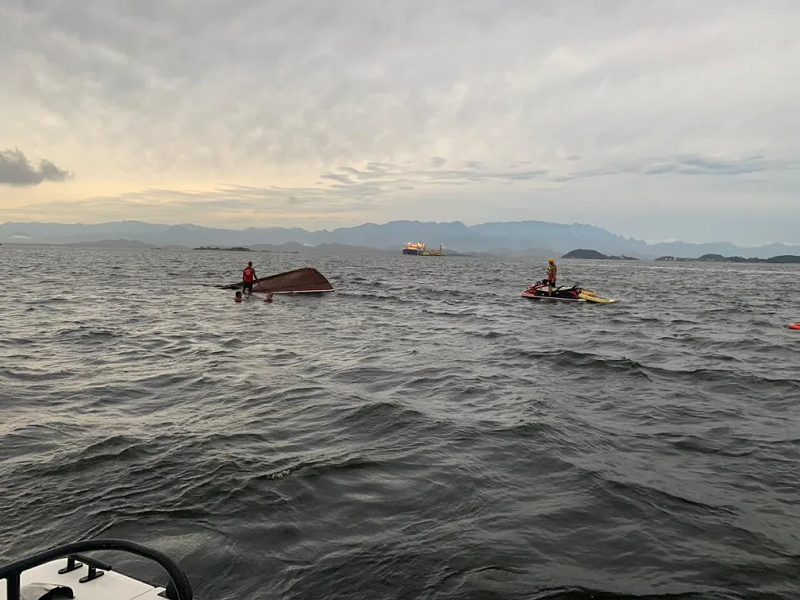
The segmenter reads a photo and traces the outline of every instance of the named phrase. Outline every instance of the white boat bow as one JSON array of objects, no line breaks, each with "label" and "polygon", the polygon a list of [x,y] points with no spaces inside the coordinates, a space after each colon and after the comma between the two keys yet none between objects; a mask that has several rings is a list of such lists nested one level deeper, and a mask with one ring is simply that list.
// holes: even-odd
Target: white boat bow
[{"label": "white boat bow", "polygon": [[[91,600],[193,600],[193,592],[186,576],[172,560],[161,552],[126,540],[108,539],[99,539],[63,545],[0,567],[0,580],[5,580],[0,588],[0,600],[58,600],[62,599]],[[82,554],[101,550],[129,552],[157,562],[169,575],[170,582],[167,588],[152,585],[112,570],[112,566]]]}]

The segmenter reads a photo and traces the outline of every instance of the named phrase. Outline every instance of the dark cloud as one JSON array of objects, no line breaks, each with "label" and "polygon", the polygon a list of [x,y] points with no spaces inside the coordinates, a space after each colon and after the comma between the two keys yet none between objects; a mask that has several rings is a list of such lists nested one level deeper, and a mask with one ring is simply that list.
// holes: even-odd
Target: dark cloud
[{"label": "dark cloud", "polygon": [[340,174],[334,174],[329,173],[321,175],[321,179],[326,179],[335,181],[342,184],[350,184],[352,183],[348,175]]},{"label": "dark cloud", "polygon": [[647,175],[656,175],[673,173],[687,175],[710,175],[731,176],[761,172],[776,169],[795,169],[800,167],[800,161],[784,160],[771,160],[761,156],[755,156],[736,159],[722,159],[693,155],[682,157],[675,157],[665,160],[655,161],[645,166],[631,169],[635,172],[640,172]]},{"label": "dark cloud", "polygon": [[12,149],[0,150],[0,184],[22,187],[38,185],[46,181],[61,182],[73,177],[73,174],[58,167],[50,161],[45,159],[40,160],[38,167],[33,165],[20,149]]},{"label": "dark cloud", "polygon": [[479,183],[508,183],[529,181],[537,179],[545,179],[550,172],[545,169],[533,169],[508,171],[491,169],[476,161],[467,161],[462,169],[444,169],[438,168],[448,161],[443,158],[437,157],[429,169],[415,169],[398,165],[370,163],[362,170],[351,167],[340,167],[339,171],[347,175],[325,174],[321,178],[333,180],[346,185],[333,185],[338,189],[349,189],[348,194],[356,196],[363,193],[387,193],[391,191],[408,191],[420,185],[431,186],[460,186]]}]

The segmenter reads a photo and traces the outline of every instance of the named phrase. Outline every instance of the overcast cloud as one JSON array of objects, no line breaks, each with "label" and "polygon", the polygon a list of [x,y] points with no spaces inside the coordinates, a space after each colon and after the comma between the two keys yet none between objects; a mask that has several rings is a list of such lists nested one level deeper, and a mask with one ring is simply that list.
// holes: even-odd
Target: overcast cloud
[{"label": "overcast cloud", "polygon": [[734,0],[618,2],[506,0],[395,1],[217,0],[4,0],[0,5],[0,146],[19,150],[0,152],[0,213],[1,220],[101,221],[121,218],[231,226],[272,225],[318,227],[395,219],[483,221],[529,219],[593,223],[620,233],[653,240],[681,238],[692,241],[726,238],[737,242],[800,241],[800,3],[791,0],[754,3]]},{"label": "overcast cloud", "polygon": [[63,181],[71,177],[70,173],[61,169],[46,159],[41,160],[38,167],[34,166],[25,156],[22,151],[9,149],[0,151],[0,184],[15,186],[28,186],[37,185],[45,181]]}]

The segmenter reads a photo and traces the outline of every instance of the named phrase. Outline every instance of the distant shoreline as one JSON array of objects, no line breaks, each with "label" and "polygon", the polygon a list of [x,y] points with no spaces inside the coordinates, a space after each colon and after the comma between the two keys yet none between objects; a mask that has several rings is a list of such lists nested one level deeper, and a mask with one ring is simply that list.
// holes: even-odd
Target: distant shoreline
[{"label": "distant shoreline", "polygon": [[342,254],[380,254],[398,252],[397,248],[414,239],[429,239],[448,248],[446,255],[467,254],[479,257],[531,260],[559,256],[573,249],[595,249],[604,255],[584,258],[651,261],[661,256],[692,257],[713,253],[725,256],[768,258],[783,255],[800,255],[800,242],[767,242],[751,247],[741,247],[726,241],[706,242],[651,242],[621,235],[599,227],[580,223],[555,223],[533,220],[489,222],[468,226],[459,221],[442,222],[407,220],[396,220],[383,223],[368,223],[312,231],[301,227],[250,227],[235,229],[195,225],[190,223],[172,224],[125,220],[99,223],[8,222],[0,224],[0,243],[15,243],[97,247],[147,247],[191,250],[198,247],[227,249],[246,246],[252,251],[331,253]]},{"label": "distant shoreline", "polygon": [[[270,244],[256,244],[250,247],[244,246],[212,246],[156,245],[128,239],[106,239],[102,240],[66,243],[31,242],[6,242],[2,244],[5,248],[24,247],[55,247],[118,250],[158,250],[196,252],[228,252],[288,254],[372,256],[398,256],[396,250],[343,244],[321,244],[314,246],[291,242],[278,245]],[[590,249],[575,249],[561,256],[564,260],[588,260],[630,262],[672,262],[750,264],[800,264],[800,255],[786,254],[765,258],[749,258],[738,256],[725,256],[718,254],[705,254],[696,258],[668,256],[661,256],[657,258],[640,258],[627,256],[609,255]],[[520,252],[497,251],[468,253],[453,252],[440,258],[479,258],[499,260],[528,261],[542,260],[547,256],[540,253],[534,255]]]},{"label": "distant shoreline", "polygon": [[[219,251],[242,252],[254,252],[256,251],[246,247],[236,247],[238,246],[230,247],[206,246],[200,246],[192,249],[192,250],[203,251]],[[258,250],[261,252],[270,252],[270,250]]]},{"label": "distant shoreline", "polygon": [[[700,262],[744,264],[752,263],[757,264],[800,264],[800,256],[794,255],[780,255],[767,258],[746,258],[739,256],[725,256],[717,254],[705,254],[696,258],[691,258],[668,256],[663,256],[656,258],[651,262]],[[640,259],[632,257],[611,255],[606,255],[598,251],[589,249],[576,249],[565,254],[560,258],[567,259],[591,260],[632,261],[639,261]]]},{"label": "distant shoreline", "polygon": [[[291,242],[278,245],[270,244],[255,244],[250,247],[242,246],[201,246],[193,247],[182,245],[159,245],[141,242],[137,240],[121,239],[77,242],[72,243],[35,241],[17,242],[6,242],[6,247],[53,247],[99,249],[113,250],[117,249],[136,250],[167,250],[193,252],[226,252],[259,253],[303,254],[316,255],[349,255],[378,256],[396,255],[396,251],[388,248],[379,248],[341,244],[320,244],[314,246]],[[486,253],[466,253],[452,252],[446,255],[436,256],[440,258],[461,258],[479,257],[499,258],[495,255]]]},{"label": "distant shoreline", "polygon": [[724,256],[716,254],[707,254],[696,258],[684,258],[669,256],[664,256],[654,259],[654,262],[702,262],[725,263],[754,263],[777,264],[800,264],[800,256],[794,255],[782,255],[771,257],[766,259],[758,258],[746,258],[739,256]]},{"label": "distant shoreline", "polygon": [[584,249],[576,249],[565,254],[560,258],[567,259],[596,260],[630,261],[639,261],[640,259],[623,255],[619,256],[615,255],[606,255],[596,250]]}]

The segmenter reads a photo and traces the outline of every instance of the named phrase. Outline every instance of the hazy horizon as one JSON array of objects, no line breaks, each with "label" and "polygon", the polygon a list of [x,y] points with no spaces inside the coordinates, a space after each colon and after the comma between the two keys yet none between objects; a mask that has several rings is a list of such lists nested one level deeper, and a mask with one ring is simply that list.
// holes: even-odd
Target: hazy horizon
[{"label": "hazy horizon", "polygon": [[[77,222],[35,221],[12,221],[0,222],[0,228],[12,225],[45,225],[57,227],[95,226],[122,224],[139,224],[149,227],[206,227],[211,230],[218,229],[236,232],[244,232],[251,228],[260,231],[276,228],[271,226],[257,227],[251,226],[241,227],[220,227],[201,225],[197,223],[185,222],[168,223],[164,222],[144,221],[136,219],[126,219],[117,221]],[[343,226],[344,229],[368,225],[380,227],[395,224],[407,223],[411,224],[418,223],[422,226],[439,225],[445,226],[462,224],[469,229],[483,225],[497,224],[544,223],[561,227],[598,227],[590,223],[567,223],[545,222],[535,220],[500,222],[483,221],[472,223],[457,220],[439,222],[400,219],[392,221],[376,223],[372,222],[359,223],[353,226]],[[781,244],[794,248],[800,247],[800,245],[785,241],[777,240],[755,244],[739,244],[723,238],[694,240],[678,239],[668,239],[654,240],[635,236],[621,236],[653,246],[663,244],[682,243],[692,245],[707,245],[732,244],[742,249],[752,249]],[[310,234],[333,233],[340,227],[320,228],[300,228]],[[110,241],[127,239],[138,241],[133,231],[129,238],[111,237],[102,238]],[[30,236],[12,234],[7,236],[6,241],[12,241],[16,238],[23,239]],[[96,241],[101,240],[101,232],[89,236]],[[621,235],[617,232],[602,228],[598,228],[613,235]],[[276,227],[290,232],[293,228]],[[310,244],[295,241],[291,243]],[[103,232],[110,235],[112,231]],[[579,246],[581,241],[576,240]],[[87,231],[83,235],[89,235]],[[372,244],[376,248],[380,246]],[[148,230],[148,234],[153,232]]]},{"label": "hazy horizon", "polygon": [[776,1],[757,4],[711,0],[697,5],[664,1],[608,3],[455,0],[443,3],[350,1],[328,4],[307,1],[177,0],[150,5],[111,0],[89,0],[68,5],[54,0],[9,0],[0,6],[0,196],[0,222],[20,221],[97,223],[125,220],[231,228],[299,226],[310,231],[397,220],[478,223],[527,220],[589,224],[644,241],[731,242],[745,247],[774,242],[800,245],[800,82],[793,74],[800,59],[800,4]]}]

